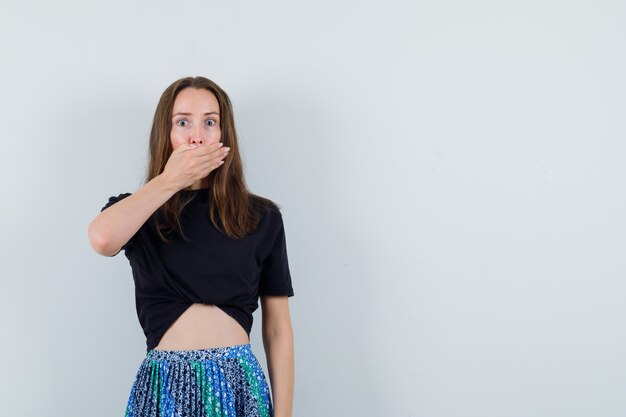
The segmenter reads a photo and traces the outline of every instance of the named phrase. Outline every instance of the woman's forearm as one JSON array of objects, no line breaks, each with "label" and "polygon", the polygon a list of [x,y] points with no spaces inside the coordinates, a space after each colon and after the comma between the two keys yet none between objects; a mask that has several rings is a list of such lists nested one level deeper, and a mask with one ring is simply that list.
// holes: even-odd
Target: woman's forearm
[{"label": "woman's forearm", "polygon": [[114,256],[120,249],[138,230],[147,219],[177,191],[163,176],[159,175],[150,181],[137,191],[106,209],[90,222],[88,229],[88,238],[93,249],[98,253],[105,256]]},{"label": "woman's forearm", "polygon": [[293,332],[290,327],[275,333],[269,334],[263,334],[263,340],[267,363],[272,395],[274,410],[274,417],[292,417],[294,385],[294,349]]}]

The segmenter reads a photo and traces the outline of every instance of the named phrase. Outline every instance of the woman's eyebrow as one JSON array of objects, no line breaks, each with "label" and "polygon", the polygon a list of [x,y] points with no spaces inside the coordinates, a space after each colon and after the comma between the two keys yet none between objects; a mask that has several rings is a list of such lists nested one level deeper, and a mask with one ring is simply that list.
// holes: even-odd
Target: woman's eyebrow
[{"label": "woman's eyebrow", "polygon": [[[176,117],[178,115],[190,116],[193,114],[189,113],[179,112],[172,116],[172,117]],[[219,113],[214,111],[212,112],[208,112],[203,115],[215,114],[219,116]]]}]

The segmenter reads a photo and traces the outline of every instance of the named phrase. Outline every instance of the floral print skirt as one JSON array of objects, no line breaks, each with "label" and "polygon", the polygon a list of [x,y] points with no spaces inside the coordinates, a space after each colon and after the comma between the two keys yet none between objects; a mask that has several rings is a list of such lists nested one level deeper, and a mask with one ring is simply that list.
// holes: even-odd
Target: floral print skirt
[{"label": "floral print skirt", "polygon": [[250,343],[247,344],[194,350],[150,350],[140,365],[132,386],[126,409],[125,417],[210,417],[215,416],[238,417],[273,417],[273,407],[266,378],[258,360],[252,351]]}]

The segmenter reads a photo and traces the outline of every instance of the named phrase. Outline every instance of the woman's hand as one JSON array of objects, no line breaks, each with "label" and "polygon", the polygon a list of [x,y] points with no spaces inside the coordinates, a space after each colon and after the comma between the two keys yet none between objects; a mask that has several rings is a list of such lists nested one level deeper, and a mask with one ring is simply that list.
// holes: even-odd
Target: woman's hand
[{"label": "woman's hand", "polygon": [[196,144],[188,144],[180,146],[172,152],[161,175],[166,178],[168,183],[172,184],[178,190],[188,187],[198,180],[204,178],[212,171],[224,163],[223,159],[226,157],[230,148],[226,147],[222,148],[222,142],[206,146],[200,146]]}]

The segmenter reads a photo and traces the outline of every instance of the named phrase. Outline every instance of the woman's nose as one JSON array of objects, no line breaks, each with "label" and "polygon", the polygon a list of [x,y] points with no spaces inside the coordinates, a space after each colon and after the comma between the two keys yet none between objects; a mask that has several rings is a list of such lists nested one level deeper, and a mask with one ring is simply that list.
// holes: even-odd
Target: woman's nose
[{"label": "woman's nose", "polygon": [[205,140],[204,140],[202,127],[199,125],[197,126],[193,126],[189,132],[190,136],[190,143],[195,144],[201,145],[204,144]]}]

